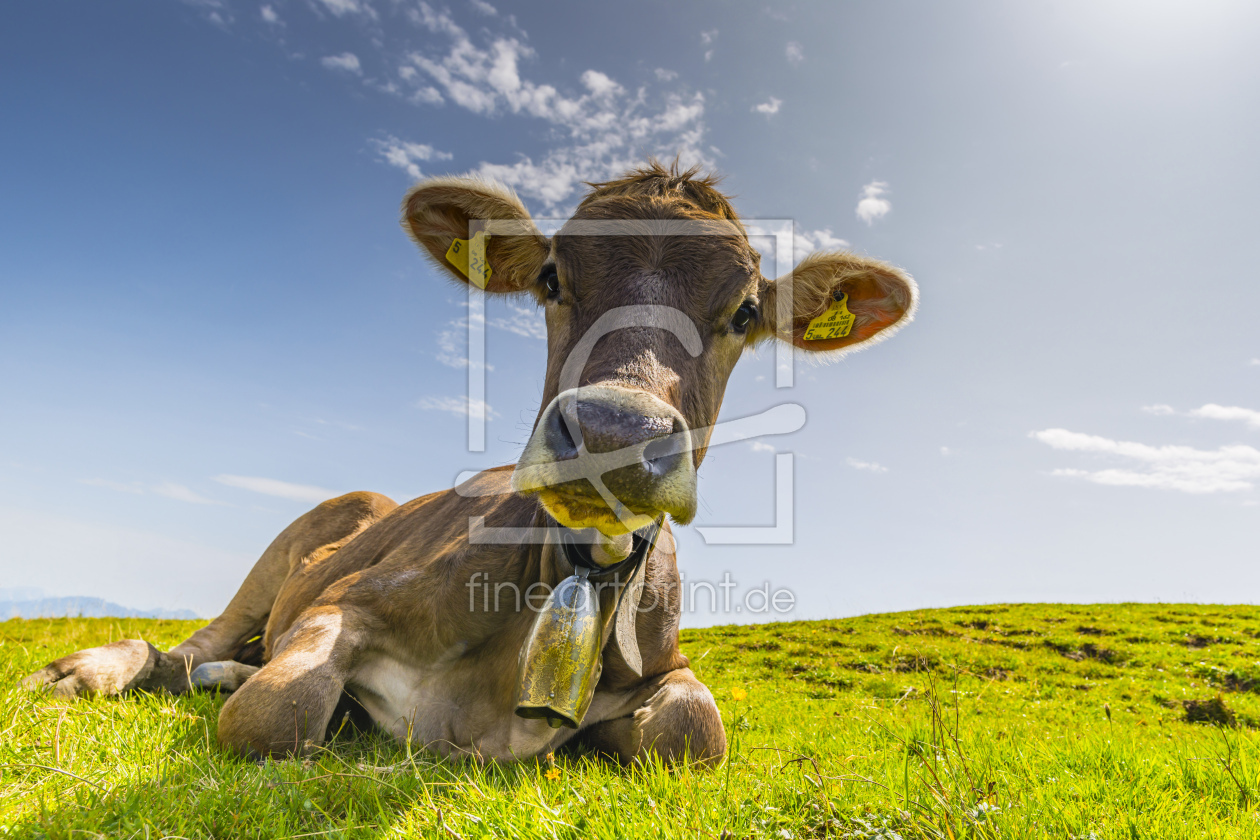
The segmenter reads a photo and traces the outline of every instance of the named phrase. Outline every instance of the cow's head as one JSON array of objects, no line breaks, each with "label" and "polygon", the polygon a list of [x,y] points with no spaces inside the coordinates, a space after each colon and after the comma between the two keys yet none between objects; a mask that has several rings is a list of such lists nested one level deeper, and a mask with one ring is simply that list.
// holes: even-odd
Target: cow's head
[{"label": "cow's head", "polygon": [[[652,164],[615,181],[594,185],[570,221],[550,240],[541,233],[516,195],[502,186],[471,178],[439,178],[417,184],[404,201],[404,227],[435,263],[462,282],[473,280],[492,294],[530,294],[544,310],[548,336],[548,363],[541,411],[512,479],[517,492],[537,494],[548,512],[562,525],[616,534],[641,527],[664,512],[680,523],[690,522],[696,510],[696,476],[732,370],[745,348],[775,337],[813,354],[838,356],[887,337],[911,319],[918,298],[914,282],[889,264],[846,253],[818,252],[803,259],[789,277],[769,280],[759,271],[759,258],[729,201],[714,188],[714,180]],[[855,320],[844,337],[806,340],[806,330],[842,293]],[[483,247],[490,276],[469,266],[458,250]],[[489,220],[490,235],[480,242],[472,235]]]}]

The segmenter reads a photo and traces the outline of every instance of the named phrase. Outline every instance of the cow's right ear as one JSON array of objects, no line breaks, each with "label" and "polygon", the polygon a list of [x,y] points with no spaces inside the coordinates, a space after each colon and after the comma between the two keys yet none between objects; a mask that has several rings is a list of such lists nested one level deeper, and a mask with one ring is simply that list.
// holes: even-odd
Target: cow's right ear
[{"label": "cow's right ear", "polygon": [[441,177],[420,182],[407,194],[402,207],[402,225],[410,236],[436,265],[461,282],[471,282],[491,293],[514,293],[528,290],[536,282],[550,249],[548,241],[534,223],[525,207],[512,190],[499,184],[471,177]]}]

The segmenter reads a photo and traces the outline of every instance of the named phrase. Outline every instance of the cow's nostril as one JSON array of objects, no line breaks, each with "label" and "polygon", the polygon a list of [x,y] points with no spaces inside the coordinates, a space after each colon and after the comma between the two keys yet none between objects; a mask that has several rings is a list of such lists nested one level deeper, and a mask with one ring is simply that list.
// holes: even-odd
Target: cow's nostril
[{"label": "cow's nostril", "polygon": [[651,441],[644,448],[642,455],[642,462],[645,469],[653,476],[661,476],[667,474],[677,463],[682,451],[681,441],[676,436],[672,436]]},{"label": "cow's nostril", "polygon": [[565,416],[565,412],[558,408],[550,415],[546,433],[548,446],[556,459],[565,459],[575,457],[579,451],[570,428],[571,424],[576,425],[576,421]]}]

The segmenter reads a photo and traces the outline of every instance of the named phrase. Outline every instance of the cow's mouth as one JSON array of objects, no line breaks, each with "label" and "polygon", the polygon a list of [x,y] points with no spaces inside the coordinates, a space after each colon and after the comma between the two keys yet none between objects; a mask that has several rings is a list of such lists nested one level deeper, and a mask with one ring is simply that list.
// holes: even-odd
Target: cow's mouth
[{"label": "cow's mouth", "polygon": [[607,536],[615,536],[639,530],[651,524],[660,515],[660,511],[637,512],[622,505],[616,512],[601,500],[570,496],[551,488],[537,490],[537,494],[546,511],[562,526],[572,529],[595,528]]},{"label": "cow's mouth", "polygon": [[513,474],[512,485],[517,492],[537,495],[550,515],[568,528],[594,528],[611,537],[644,528],[664,513],[683,525],[693,518],[696,505],[696,478],[688,426],[677,410],[646,392],[610,386],[590,386],[560,393],[544,410]]}]

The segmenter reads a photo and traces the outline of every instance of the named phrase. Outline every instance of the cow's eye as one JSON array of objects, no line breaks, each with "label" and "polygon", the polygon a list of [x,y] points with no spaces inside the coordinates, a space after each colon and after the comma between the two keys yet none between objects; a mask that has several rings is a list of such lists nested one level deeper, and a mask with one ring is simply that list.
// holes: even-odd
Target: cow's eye
[{"label": "cow's eye", "polygon": [[544,268],[539,278],[539,282],[544,285],[549,298],[553,298],[559,295],[560,291],[560,283],[556,266],[552,265]]},{"label": "cow's eye", "polygon": [[756,317],[756,307],[750,303],[745,303],[736,311],[731,321],[731,325],[736,332],[741,334],[746,332],[749,325]]}]

